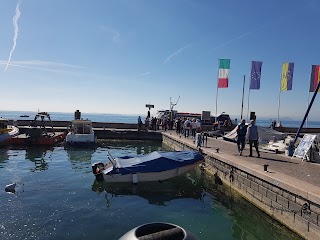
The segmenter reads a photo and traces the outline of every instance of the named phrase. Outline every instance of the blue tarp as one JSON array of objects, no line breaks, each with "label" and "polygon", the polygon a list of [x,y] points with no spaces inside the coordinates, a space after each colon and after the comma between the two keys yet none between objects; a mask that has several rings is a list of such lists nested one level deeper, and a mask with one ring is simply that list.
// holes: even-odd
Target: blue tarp
[{"label": "blue tarp", "polygon": [[118,173],[125,174],[143,172],[159,172],[179,168],[191,164],[193,164],[204,159],[204,158],[199,152],[193,151],[182,151],[168,152],[156,151],[149,154],[141,156],[131,157],[127,157],[129,156],[119,158],[115,158],[116,163],[116,167],[108,173],[113,174]]}]

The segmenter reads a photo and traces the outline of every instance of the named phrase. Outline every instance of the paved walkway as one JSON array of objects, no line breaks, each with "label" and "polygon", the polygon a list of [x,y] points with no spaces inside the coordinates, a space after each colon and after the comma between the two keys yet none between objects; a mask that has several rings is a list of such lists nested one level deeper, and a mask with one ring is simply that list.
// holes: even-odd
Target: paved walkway
[{"label": "paved walkway", "polygon": [[[233,165],[239,165],[245,168],[250,172],[251,169],[255,173],[259,172],[269,178],[288,183],[296,188],[300,189],[307,192],[311,191],[320,197],[320,164],[304,161],[299,158],[286,156],[283,154],[277,154],[273,152],[268,152],[261,150],[261,158],[254,157],[257,155],[253,147],[253,157],[249,157],[249,145],[247,144],[243,152],[243,156],[239,156],[236,143],[226,141],[221,138],[216,139],[214,138],[208,137],[207,144],[205,142],[203,147],[201,147],[205,153],[207,152],[214,156],[221,156],[221,158],[226,159]],[[194,146],[195,146],[193,138],[187,138],[177,135],[175,131],[168,131],[163,134],[167,134],[174,138],[178,139]],[[268,172],[264,172],[263,164],[269,164]],[[219,148],[219,153],[217,153],[216,148]]]}]

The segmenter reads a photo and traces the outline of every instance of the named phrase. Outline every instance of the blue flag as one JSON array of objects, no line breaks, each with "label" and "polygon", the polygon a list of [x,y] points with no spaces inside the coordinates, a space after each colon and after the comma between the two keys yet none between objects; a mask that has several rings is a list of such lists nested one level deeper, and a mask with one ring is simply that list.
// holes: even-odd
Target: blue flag
[{"label": "blue flag", "polygon": [[252,61],[251,75],[250,88],[251,89],[260,89],[260,84],[261,72],[262,62],[258,61]]}]

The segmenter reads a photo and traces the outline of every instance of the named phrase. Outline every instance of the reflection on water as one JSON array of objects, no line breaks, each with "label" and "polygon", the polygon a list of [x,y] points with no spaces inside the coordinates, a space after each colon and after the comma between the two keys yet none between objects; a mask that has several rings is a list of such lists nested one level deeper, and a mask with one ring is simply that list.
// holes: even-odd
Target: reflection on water
[{"label": "reflection on water", "polygon": [[53,148],[51,147],[35,146],[30,146],[25,148],[26,153],[25,155],[25,159],[28,160],[29,160],[34,163],[35,167],[32,169],[30,170],[35,172],[38,171],[43,171],[48,170],[49,164],[48,166],[48,161],[51,161],[51,157],[53,150]]},{"label": "reflection on water", "polygon": [[68,160],[71,162],[72,169],[76,170],[80,170],[84,169],[88,167],[88,165],[91,165],[91,160],[93,156],[93,155],[98,148],[95,146],[90,146],[86,147],[65,147],[65,150],[67,153]]},{"label": "reflection on water", "polygon": [[114,140],[110,141],[106,140],[102,140],[100,143],[101,147],[110,149],[111,153],[116,152],[117,152],[117,150],[121,149],[121,154],[117,156],[122,156],[137,155],[146,154],[150,153],[154,151],[159,151],[163,150],[166,151],[170,151],[171,149],[167,146],[162,143],[163,142],[143,141]]},{"label": "reflection on water", "polygon": [[109,207],[112,202],[112,198],[115,198],[125,196],[138,196],[144,199],[148,200],[148,204],[163,205],[167,205],[165,203],[175,199],[186,198],[190,198],[198,200],[201,200],[205,193],[201,184],[202,183],[194,180],[195,179],[190,179],[190,174],[186,175],[182,175],[165,181],[159,182],[142,182],[137,184],[127,183],[113,183],[99,182],[95,181],[92,185],[92,191],[99,193],[105,193],[105,198]]},{"label": "reflection on water", "polygon": [[8,159],[7,149],[1,148],[0,149],[0,168],[3,168],[3,166]]}]

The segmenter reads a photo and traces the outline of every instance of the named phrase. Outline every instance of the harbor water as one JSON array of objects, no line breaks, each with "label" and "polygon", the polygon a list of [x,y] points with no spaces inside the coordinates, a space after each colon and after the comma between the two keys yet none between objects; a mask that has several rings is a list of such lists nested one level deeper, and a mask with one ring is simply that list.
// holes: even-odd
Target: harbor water
[{"label": "harbor water", "polygon": [[[138,141],[104,141],[97,148],[87,149],[81,149],[60,147],[46,148],[33,147],[25,148],[0,148],[0,174],[1,178],[0,205],[1,209],[0,220],[0,239],[36,239],[40,240],[61,239],[105,239],[110,240],[117,239],[136,226],[151,222],[167,222],[176,224],[192,232],[200,239],[206,240],[223,239],[300,239],[299,237],[277,222],[238,196],[227,196],[218,191],[213,181],[205,176],[198,168],[184,175],[162,182],[130,184],[114,184],[97,183],[91,171],[91,164],[100,161],[107,161],[108,150],[113,157],[144,154],[157,150],[171,150],[160,142]],[[17,183],[15,194],[4,192],[5,184]]]}]

